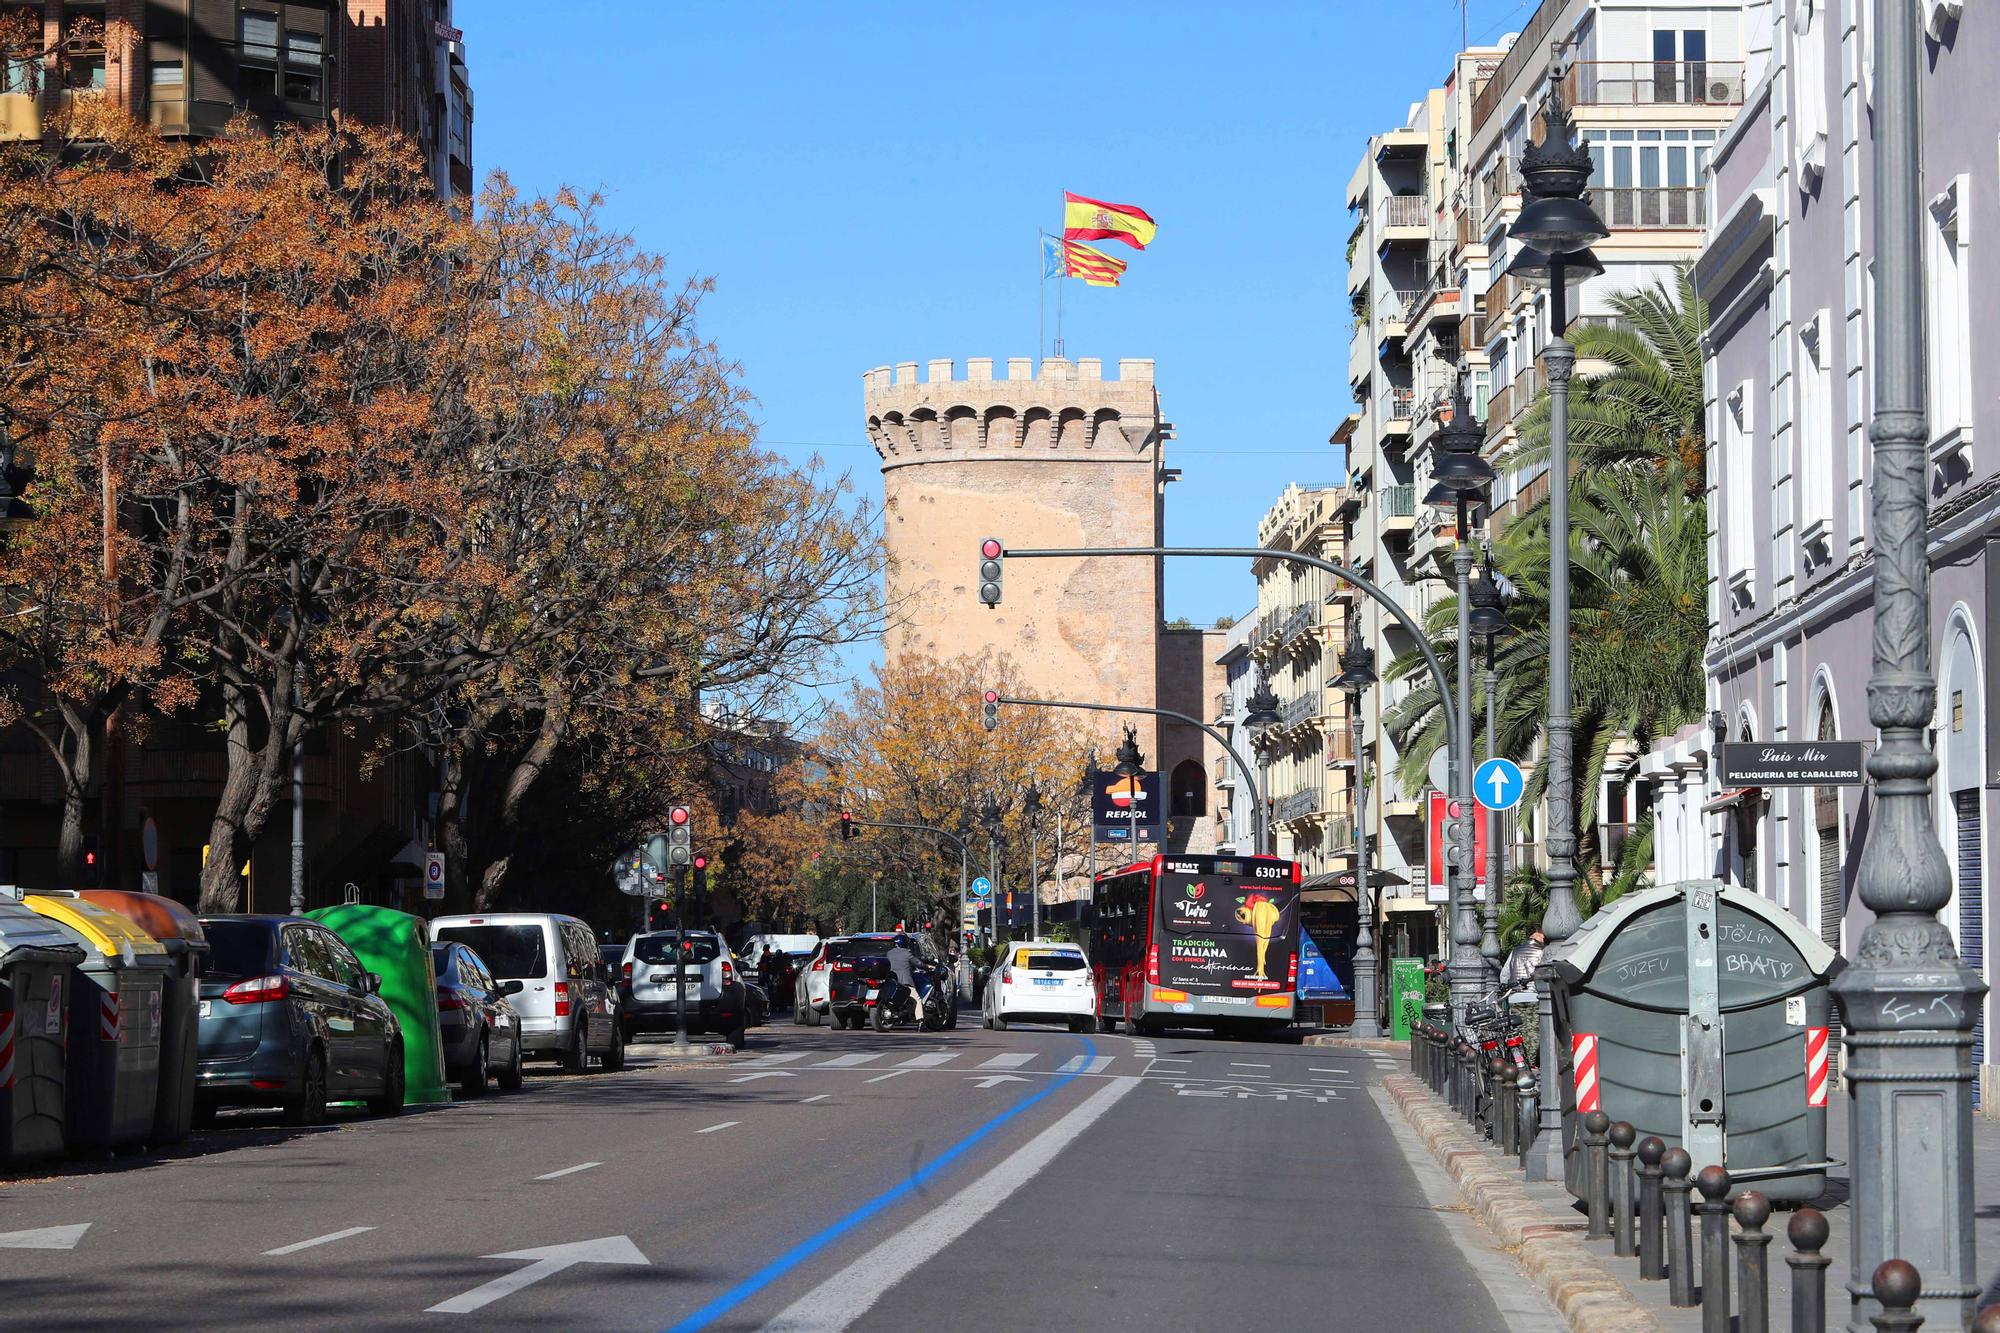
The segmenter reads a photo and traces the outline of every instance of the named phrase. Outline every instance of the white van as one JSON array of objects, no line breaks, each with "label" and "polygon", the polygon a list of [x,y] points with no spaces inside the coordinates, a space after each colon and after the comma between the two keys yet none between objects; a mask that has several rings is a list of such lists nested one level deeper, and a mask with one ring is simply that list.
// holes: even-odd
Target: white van
[{"label": "white van", "polygon": [[460,943],[479,955],[496,981],[521,980],[522,990],[510,998],[519,1016],[524,1057],[556,1058],[568,1073],[583,1073],[591,1057],[599,1057],[606,1072],[623,1069],[625,1049],[617,1007],[616,981],[607,975],[600,948],[587,923],[567,915],[520,912],[438,917],[431,924],[432,939]]},{"label": "white van", "polygon": [[767,952],[780,949],[796,962],[802,961],[818,947],[821,938],[814,934],[788,934],[763,933],[749,936],[739,954],[744,966],[749,969],[753,977],[757,976]]}]

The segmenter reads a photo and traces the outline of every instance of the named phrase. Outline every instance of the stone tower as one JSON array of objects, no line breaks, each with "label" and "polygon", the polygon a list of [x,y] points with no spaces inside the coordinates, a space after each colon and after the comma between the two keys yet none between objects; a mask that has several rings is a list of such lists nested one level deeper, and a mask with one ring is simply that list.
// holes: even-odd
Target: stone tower
[{"label": "stone tower", "polygon": [[[951,360],[932,360],[923,379],[916,361],[876,368],[863,376],[867,431],[883,462],[889,598],[897,621],[885,644],[890,658],[913,653],[940,658],[1005,651],[1024,671],[1009,686],[1052,697],[1152,705],[1159,695],[1161,562],[1146,558],[1008,561],[1001,607],[981,606],[975,590],[979,542],[989,534],[1019,548],[1160,544],[1161,446],[1172,430],[1161,419],[1151,360],[1120,360],[1117,379],[1105,379],[1097,358],[1030,360],[1012,358],[996,381],[992,358],[971,358],[960,379]],[[1138,734],[1150,760],[1159,754],[1160,729],[1141,725]]]}]

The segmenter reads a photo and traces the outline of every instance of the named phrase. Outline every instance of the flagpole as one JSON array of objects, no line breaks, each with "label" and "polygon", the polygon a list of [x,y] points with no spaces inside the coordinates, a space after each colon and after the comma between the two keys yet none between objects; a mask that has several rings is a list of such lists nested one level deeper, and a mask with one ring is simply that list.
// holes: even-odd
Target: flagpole
[{"label": "flagpole", "polygon": [[1037,248],[1038,292],[1038,314],[1037,359],[1044,355],[1046,328],[1046,299],[1047,257],[1046,234],[1038,230],[1038,239],[1042,241]]},{"label": "flagpole", "polygon": [[1059,270],[1057,278],[1058,286],[1058,307],[1056,325],[1056,334],[1053,350],[1054,356],[1061,358],[1064,354],[1064,343],[1062,334],[1063,322],[1063,297],[1068,264],[1066,255],[1065,262]]}]

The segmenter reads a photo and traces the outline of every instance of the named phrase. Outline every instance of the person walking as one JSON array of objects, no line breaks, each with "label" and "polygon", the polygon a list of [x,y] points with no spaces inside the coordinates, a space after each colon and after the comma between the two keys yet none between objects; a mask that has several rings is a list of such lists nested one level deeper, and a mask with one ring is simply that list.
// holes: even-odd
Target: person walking
[{"label": "person walking", "polygon": [[1534,974],[1542,959],[1545,948],[1545,934],[1538,928],[1530,932],[1527,938],[1510,952],[1501,970],[1500,986],[1504,999],[1511,1004],[1535,1002]]}]

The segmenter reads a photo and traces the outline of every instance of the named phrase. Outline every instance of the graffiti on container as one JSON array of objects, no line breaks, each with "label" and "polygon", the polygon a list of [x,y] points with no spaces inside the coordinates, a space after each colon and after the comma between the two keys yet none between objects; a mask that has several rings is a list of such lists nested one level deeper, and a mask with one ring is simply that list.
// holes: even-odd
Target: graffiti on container
[{"label": "graffiti on container", "polygon": [[1921,1023],[1941,1022],[1948,1025],[1957,1025],[1961,1017],[1953,996],[1941,994],[1927,997],[1918,995],[1889,1000],[1883,1006],[1883,1015],[1898,1026]]},{"label": "graffiti on container", "polygon": [[1612,971],[1612,979],[1618,982],[1629,983],[1652,978],[1665,978],[1675,974],[1676,955],[1660,953],[1619,963]]},{"label": "graffiti on container", "polygon": [[1761,924],[1752,922],[1724,922],[1718,923],[1716,936],[1719,943],[1749,946],[1764,946],[1779,943],[1779,936],[1771,929]]},{"label": "graffiti on container", "polygon": [[1799,969],[1797,963],[1765,954],[1738,952],[1723,955],[1723,969],[1731,975],[1740,974],[1772,978],[1779,980],[1789,980]]}]

